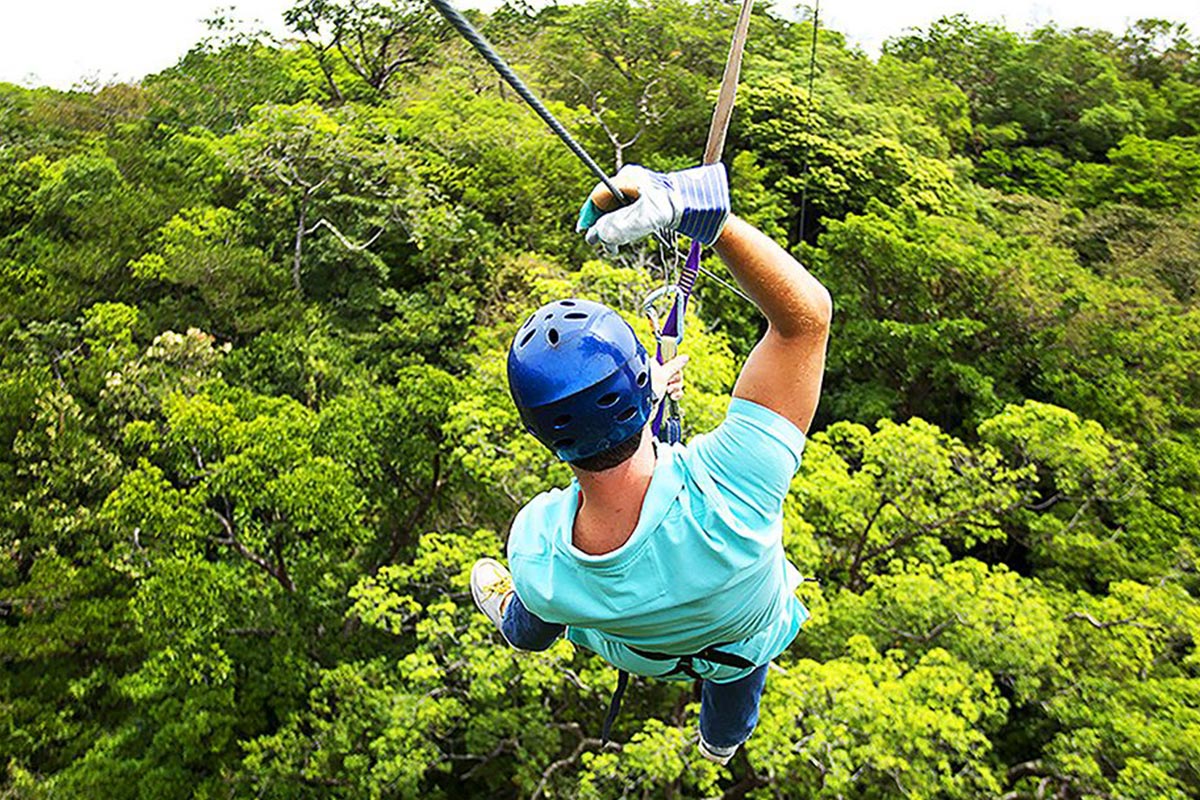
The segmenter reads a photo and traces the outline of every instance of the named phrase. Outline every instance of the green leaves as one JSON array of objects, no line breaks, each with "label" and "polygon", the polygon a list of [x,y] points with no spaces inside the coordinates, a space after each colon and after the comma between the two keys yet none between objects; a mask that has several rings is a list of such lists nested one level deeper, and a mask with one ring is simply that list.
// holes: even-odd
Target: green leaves
[{"label": "green leaves", "polygon": [[692,737],[683,728],[668,726],[656,719],[649,719],[640,732],[634,734],[619,754],[609,752],[585,755],[582,760],[584,768],[580,776],[578,794],[579,798],[602,798],[617,797],[616,788],[627,790],[641,788],[645,793],[665,785],[675,786],[690,794],[709,796],[718,791],[721,769],[699,757]]},{"label": "green leaves", "polygon": [[[744,115],[743,132],[747,146],[760,154],[760,160],[776,190],[788,198],[791,208],[787,225],[790,242],[795,243],[799,232],[801,199],[814,206],[813,221],[822,217],[840,218],[864,210],[872,199],[893,208],[909,202],[924,210],[943,210],[958,203],[954,166],[934,156],[950,150],[946,139],[922,113],[907,106],[900,112],[886,106],[861,103],[843,85],[823,85],[816,101],[787,74],[775,74],[749,80],[739,94],[739,107]],[[819,228],[808,221],[807,228],[815,232]]]},{"label": "green leaves", "polygon": [[1003,535],[999,517],[1019,504],[1018,482],[1029,471],[1009,468],[991,447],[973,451],[922,420],[911,420],[902,426],[883,419],[874,435],[861,426],[840,422],[811,438],[790,500],[796,503],[795,513],[807,523],[825,555],[820,573],[858,592],[865,588],[867,576],[896,557],[910,556],[937,563],[948,561],[952,549],[969,548]]},{"label": "green leaves", "polygon": [[736,14],[733,7],[711,2],[692,4],[669,0],[601,0],[544,14],[548,23],[538,57],[541,76],[554,98],[586,111],[591,120],[583,124],[589,139],[597,145],[598,159],[615,173],[623,164],[648,162],[666,169],[670,156],[687,158],[686,166],[698,162],[712,105],[707,93],[717,88]]},{"label": "green leaves", "polygon": [[902,653],[910,661],[940,648],[973,667],[989,672],[996,682],[1012,690],[1017,703],[1032,702],[1059,677],[1058,664],[1062,626],[1055,623],[1056,608],[1038,582],[1026,579],[1003,567],[992,568],[970,558],[940,566],[914,561],[891,564],[890,574],[874,575],[862,595],[844,589],[829,598],[830,606],[804,633],[798,643],[802,652],[814,654],[822,660],[845,655],[855,634],[867,636],[878,651]]},{"label": "green leaves", "polygon": [[292,29],[303,37],[326,79],[332,100],[339,103],[349,96],[363,95],[365,89],[384,94],[399,77],[409,76],[432,58],[440,41],[446,39],[445,23],[418,2],[391,3],[327,0],[298,0],[284,14],[284,19]]},{"label": "green leaves", "polygon": [[[157,541],[166,553],[178,552],[186,541],[197,555],[217,546],[235,560],[242,560],[267,573],[286,591],[296,591],[299,581],[314,591],[346,569],[340,559],[368,537],[360,519],[365,499],[347,467],[314,452],[315,416],[294,401],[265,400],[226,390],[226,398],[205,394],[167,397],[162,430],[153,434],[140,425],[130,431],[155,452],[163,468],[147,464],[128,476],[109,502],[111,522],[140,531],[145,525],[150,544]],[[162,539],[168,532],[183,539]]]},{"label": "green leaves", "polygon": [[395,146],[373,129],[373,119],[359,120],[353,109],[330,114],[311,102],[292,105],[267,105],[256,109],[251,124],[224,138],[218,145],[230,168],[248,180],[259,192],[257,199],[263,211],[281,213],[291,231],[291,278],[296,294],[303,293],[304,241],[320,232],[332,238],[339,253],[347,251],[374,268],[381,268],[369,249],[402,216],[398,203],[404,187],[402,167]]},{"label": "green leaves", "polygon": [[1018,464],[1037,464],[1042,471],[1043,480],[1049,480],[1059,500],[1078,500],[1088,496],[1099,501],[1110,501],[1135,491],[1143,478],[1133,458],[1134,448],[1106,433],[1098,423],[1080,418],[1069,411],[1028,400],[1020,407],[1010,406],[1001,414],[985,422],[978,430],[982,439],[1007,453],[1011,462]]},{"label": "green leaves", "polygon": [[197,292],[219,328],[242,333],[253,333],[268,327],[278,327],[295,309],[295,297],[286,272],[259,249],[245,244],[247,224],[228,208],[197,207],[183,210],[163,226],[157,234],[158,247],[130,263],[129,267],[135,278],[166,283]]},{"label": "green leaves", "polygon": [[990,743],[984,731],[995,728],[1007,708],[988,675],[974,670],[938,647],[910,663],[899,653],[880,654],[864,636],[850,640],[851,656],[818,663],[807,659],[785,664],[786,673],[769,676],[759,730],[745,747],[752,762],[776,779],[785,797],[838,797],[874,791],[900,795],[966,797],[998,792],[1000,783],[988,762]]},{"label": "green leaves", "polygon": [[1125,202],[1149,208],[1175,208],[1200,198],[1200,140],[1178,138],[1156,142],[1136,135],[1120,139],[1119,144],[1108,151],[1108,164],[1089,164],[1077,166],[1072,175],[1072,182],[1081,206],[1086,207],[1115,202]]},{"label": "green leaves", "polygon": [[264,797],[392,797],[419,798],[425,770],[438,762],[437,748],[428,737],[439,729],[444,713],[455,714],[444,700],[425,701],[422,696],[406,693],[392,668],[378,659],[364,663],[346,663],[324,672],[308,699],[307,710],[286,721],[278,732],[247,743],[246,769],[241,781],[247,790]]},{"label": "green leaves", "polygon": [[[821,412],[784,510],[784,548],[809,578],[800,589],[813,617],[769,678],[758,731],[728,769],[700,759],[694,747],[697,706],[683,686],[635,680],[608,748],[597,737],[616,673],[564,640],[540,654],[513,652],[471,602],[467,573],[475,558],[501,555],[512,514],[535,493],[565,483],[570,473],[523,430],[508,395],[504,353],[528,310],[551,298],[586,295],[621,309],[649,345],[638,305],[654,283],[649,247],[603,264],[571,229],[571,214],[594,180],[424,5],[304,0],[286,14],[301,42],[279,44],[221,21],[175,66],[137,84],[68,92],[0,85],[0,796],[75,797],[981,797],[1188,797],[1200,795],[1195,532],[1200,524],[1200,347],[1197,135],[1200,131],[1200,47],[1177,23],[1143,19],[1122,35],[1051,27],[1022,34],[955,16],[894,40],[873,60],[830,29],[818,32],[815,91],[806,91],[812,24],[756,9],[729,149],[735,212],[795,249],[829,287],[837,306]],[[596,0],[576,6],[506,7],[481,23],[565,122],[601,158],[679,169],[697,160],[734,17],[727,4]],[[761,334],[757,311],[703,277],[689,309],[684,417],[691,435],[720,423],[740,362]]]}]

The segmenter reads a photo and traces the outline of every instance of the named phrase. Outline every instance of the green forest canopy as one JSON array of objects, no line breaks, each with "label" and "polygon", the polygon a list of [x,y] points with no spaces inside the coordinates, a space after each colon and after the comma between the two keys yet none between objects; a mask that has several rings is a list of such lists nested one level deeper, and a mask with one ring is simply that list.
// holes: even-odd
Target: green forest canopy
[{"label": "green forest canopy", "polygon": [[[591,179],[491,71],[420,3],[299,0],[287,13],[290,42],[219,28],[169,69],[140,81],[76,93],[0,85],[0,798],[340,797],[1181,798],[1200,796],[1200,578],[1200,41],[1170,20],[1139,20],[1123,34],[1046,27],[1023,34],[956,15],[890,40],[875,60],[821,29],[814,92],[806,90],[812,25],[757,9],[728,147],[735,209],[793,249],[831,289],[837,308],[822,410],[786,507],[786,549],[811,580],[801,590],[814,615],[768,682],[759,731],[727,770],[695,757],[695,703],[677,684],[635,683],[609,750],[596,739],[615,672],[563,641],[541,655],[511,652],[471,604],[465,571],[477,556],[498,554],[518,505],[567,474],[522,429],[507,396],[502,355],[524,311],[547,298],[581,293],[634,313],[650,282],[650,250],[600,262],[569,227]],[[601,161],[674,169],[697,162],[736,9],[716,0],[594,0],[538,11],[511,3],[477,22]],[[690,324],[686,420],[694,434],[720,421],[737,367],[761,329],[753,308],[705,280]]]}]

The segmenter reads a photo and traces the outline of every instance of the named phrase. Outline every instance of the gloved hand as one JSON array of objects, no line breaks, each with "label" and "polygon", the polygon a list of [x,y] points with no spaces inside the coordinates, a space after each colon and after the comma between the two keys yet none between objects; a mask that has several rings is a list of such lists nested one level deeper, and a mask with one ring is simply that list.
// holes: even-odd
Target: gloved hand
[{"label": "gloved hand", "polygon": [[658,230],[674,230],[710,246],[716,241],[729,215],[730,205],[727,176],[723,164],[718,163],[670,173],[655,173],[635,164],[623,167],[614,178],[614,183],[629,197],[636,198],[631,205],[605,212],[616,203],[603,183],[597,186],[581,210],[576,230],[586,232],[586,240],[592,244],[602,244],[611,251],[624,244],[637,240]]}]

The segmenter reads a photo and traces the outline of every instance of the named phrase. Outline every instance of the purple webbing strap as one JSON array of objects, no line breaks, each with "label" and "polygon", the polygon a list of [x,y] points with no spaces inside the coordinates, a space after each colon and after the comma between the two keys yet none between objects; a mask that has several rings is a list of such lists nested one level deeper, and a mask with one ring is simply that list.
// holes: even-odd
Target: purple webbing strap
[{"label": "purple webbing strap", "polygon": [[[661,433],[662,424],[665,411],[665,403],[660,403],[651,424],[652,433],[654,437],[660,441],[666,441]],[[664,363],[661,349],[661,345],[656,350],[656,359],[660,365]]]},{"label": "purple webbing strap", "polygon": [[678,286],[680,293],[680,301],[672,307],[662,328],[662,334],[668,336],[677,336],[679,331],[679,322],[678,313],[686,310],[686,305],[695,284],[699,271],[699,265],[702,246],[699,241],[693,240],[684,267],[681,271]]},{"label": "purple webbing strap", "polygon": [[[717,104],[710,127],[702,163],[706,165],[720,163],[735,98],[743,53],[754,0],[743,0],[730,47],[729,56],[726,63]],[[693,240],[678,284],[679,298],[672,308],[661,330],[661,336],[678,337],[681,321],[679,314],[686,312],[686,304],[699,272],[701,242]],[[660,407],[651,427],[655,436],[672,444],[680,442],[682,438],[681,421],[676,413],[668,421],[666,437],[659,436],[664,414],[665,402]],[[659,364],[664,363],[660,345],[656,353]]]},{"label": "purple webbing strap", "polygon": [[[680,329],[680,313],[686,313],[686,305],[698,277],[702,245],[699,241],[693,240],[684,266],[680,273],[678,285],[680,292],[677,302],[673,304],[660,332],[662,336],[677,337]],[[666,437],[660,435],[667,405],[664,401],[659,407],[652,424],[652,431],[656,438],[669,444],[679,443],[682,438],[681,423],[668,424]],[[661,364],[665,362],[660,343],[656,348],[656,360]]]}]

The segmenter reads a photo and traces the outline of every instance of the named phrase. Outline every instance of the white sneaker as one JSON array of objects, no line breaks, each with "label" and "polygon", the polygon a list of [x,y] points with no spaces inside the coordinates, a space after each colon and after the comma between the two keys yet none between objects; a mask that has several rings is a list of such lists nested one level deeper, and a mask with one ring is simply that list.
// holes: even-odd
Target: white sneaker
[{"label": "white sneaker", "polygon": [[698,745],[699,753],[706,759],[720,765],[727,765],[737,751],[740,745],[735,745],[728,747],[718,747],[707,743],[701,735]]},{"label": "white sneaker", "polygon": [[502,564],[492,558],[485,558],[477,561],[474,565],[471,573],[470,582],[473,599],[480,610],[502,631],[503,613],[509,598],[515,593],[510,573]]}]

